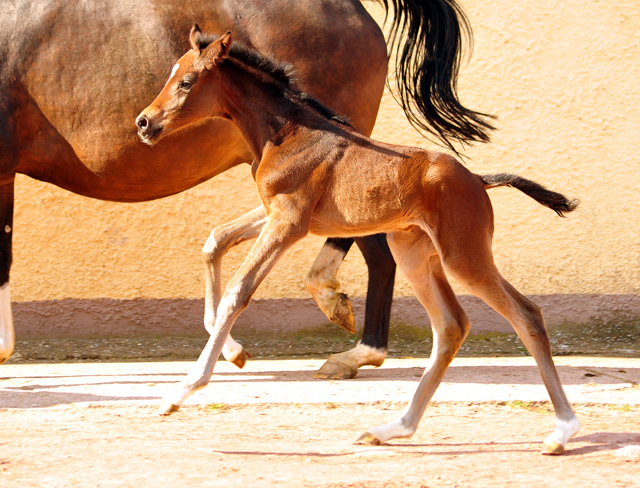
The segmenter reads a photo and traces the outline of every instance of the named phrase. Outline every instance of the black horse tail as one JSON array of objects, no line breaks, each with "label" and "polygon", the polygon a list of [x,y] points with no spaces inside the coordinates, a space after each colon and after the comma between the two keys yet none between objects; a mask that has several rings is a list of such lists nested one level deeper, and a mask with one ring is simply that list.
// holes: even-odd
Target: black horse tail
[{"label": "black horse tail", "polygon": [[513,187],[521,191],[541,204],[555,211],[561,217],[565,217],[564,212],[570,212],[576,209],[579,204],[579,199],[573,199],[571,200],[559,193],[548,190],[540,184],[516,175],[503,173],[502,174],[478,175],[487,189],[503,186],[508,186]]},{"label": "black horse tail", "polygon": [[451,141],[463,143],[490,141],[489,132],[495,128],[488,121],[492,116],[465,108],[459,101],[457,91],[457,81],[462,54],[462,35],[464,31],[471,44],[472,36],[469,21],[455,0],[378,0],[385,8],[388,14],[393,7],[394,15],[388,42],[391,53],[397,54],[398,64],[395,70],[396,91],[395,95],[411,124],[420,131],[425,131],[434,135],[456,153]]}]

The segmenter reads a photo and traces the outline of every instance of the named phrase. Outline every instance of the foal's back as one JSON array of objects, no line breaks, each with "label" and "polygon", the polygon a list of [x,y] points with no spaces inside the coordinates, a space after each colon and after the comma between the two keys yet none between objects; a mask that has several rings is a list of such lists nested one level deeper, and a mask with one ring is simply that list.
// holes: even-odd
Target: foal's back
[{"label": "foal's back", "polygon": [[[442,202],[460,202],[462,212],[466,206],[484,209],[491,213],[490,205],[482,180],[449,154],[413,147],[389,144],[373,140],[345,126],[332,131],[319,126],[309,134],[300,134],[300,153],[294,157],[288,156],[286,176],[283,171],[282,178],[287,181],[279,189],[296,187],[301,199],[306,199],[312,207],[310,232],[317,235],[346,236],[361,235],[405,229],[412,225],[434,224],[443,208]],[[305,138],[315,141],[311,148],[304,142]]]}]

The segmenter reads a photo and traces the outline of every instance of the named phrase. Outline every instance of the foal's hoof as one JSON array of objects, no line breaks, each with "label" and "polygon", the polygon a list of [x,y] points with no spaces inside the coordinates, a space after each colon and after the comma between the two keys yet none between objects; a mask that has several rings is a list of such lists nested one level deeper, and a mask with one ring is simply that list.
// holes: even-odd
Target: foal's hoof
[{"label": "foal's hoof", "polygon": [[166,416],[171,414],[174,413],[179,410],[180,406],[173,404],[169,402],[163,402],[160,407],[158,411],[158,414],[162,416]]},{"label": "foal's hoof", "polygon": [[580,423],[576,417],[573,415],[567,420],[562,420],[558,419],[556,428],[552,434],[547,437],[543,443],[543,447],[541,453],[545,455],[560,455],[564,453],[566,443],[579,432]]},{"label": "foal's hoof", "polygon": [[233,358],[228,360],[231,362],[240,369],[242,369],[245,365],[248,359],[253,357],[248,352],[243,349],[243,350],[238,353],[238,355]]},{"label": "foal's hoof", "polygon": [[338,293],[338,298],[336,299],[333,311],[329,317],[329,320],[343,328],[353,335],[356,331],[355,321],[352,309],[352,305],[350,300],[346,294],[342,293]]},{"label": "foal's hoof", "polygon": [[565,450],[564,446],[556,442],[544,442],[543,447],[540,454],[547,455],[559,455],[564,454]]},{"label": "foal's hoof", "polygon": [[320,369],[314,374],[314,378],[319,379],[351,379],[357,376],[358,371],[357,367],[346,364],[335,359],[334,356],[330,356]]},{"label": "foal's hoof", "polygon": [[382,445],[382,442],[378,439],[372,434],[368,432],[365,432],[364,434],[360,436],[356,442],[356,444],[360,444],[377,446]]}]

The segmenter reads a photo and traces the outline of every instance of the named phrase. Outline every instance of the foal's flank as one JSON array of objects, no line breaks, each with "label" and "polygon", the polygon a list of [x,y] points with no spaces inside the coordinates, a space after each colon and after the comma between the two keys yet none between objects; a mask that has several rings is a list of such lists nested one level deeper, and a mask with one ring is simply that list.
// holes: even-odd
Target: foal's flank
[{"label": "foal's flank", "polygon": [[540,309],[506,281],[495,267],[492,253],[493,213],[486,189],[506,185],[514,187],[560,214],[574,210],[578,203],[522,177],[507,174],[479,176],[470,172],[452,156],[439,152],[382,143],[362,135],[315,100],[296,90],[286,66],[278,65],[247,48],[233,43],[229,32],[217,39],[204,35],[196,24],[189,35],[192,49],[179,60],[177,68],[158,97],[137,119],[140,137],[151,145],[173,131],[208,118],[223,117],[232,121],[244,135],[256,158],[255,179],[263,207],[246,217],[247,237],[258,235],[256,243],[221,297],[215,270],[207,273],[207,327],[212,335],[195,366],[183,382],[165,397],[160,413],[167,414],[177,410],[191,393],[206,385],[234,321],[248,303],[254,291],[286,250],[309,233],[324,236],[354,236],[385,232],[395,260],[428,313],[434,333],[434,344],[431,358],[408,409],[396,422],[369,429],[358,441],[374,445],[413,434],[428,403],[471,327],[447,280],[445,272],[508,319],[536,361],[556,412],[557,427],[543,443],[543,454],[561,454],[568,440],[578,432],[579,424],[566,397],[552,360],[550,345]]}]

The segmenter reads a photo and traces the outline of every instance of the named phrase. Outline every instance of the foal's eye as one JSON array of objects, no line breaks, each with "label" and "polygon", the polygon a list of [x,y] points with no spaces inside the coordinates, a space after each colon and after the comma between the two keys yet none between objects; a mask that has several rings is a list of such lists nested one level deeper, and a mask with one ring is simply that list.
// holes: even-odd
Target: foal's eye
[{"label": "foal's eye", "polygon": [[178,87],[179,89],[186,90],[188,91],[192,86],[192,82],[187,80],[183,80],[179,82]]}]

